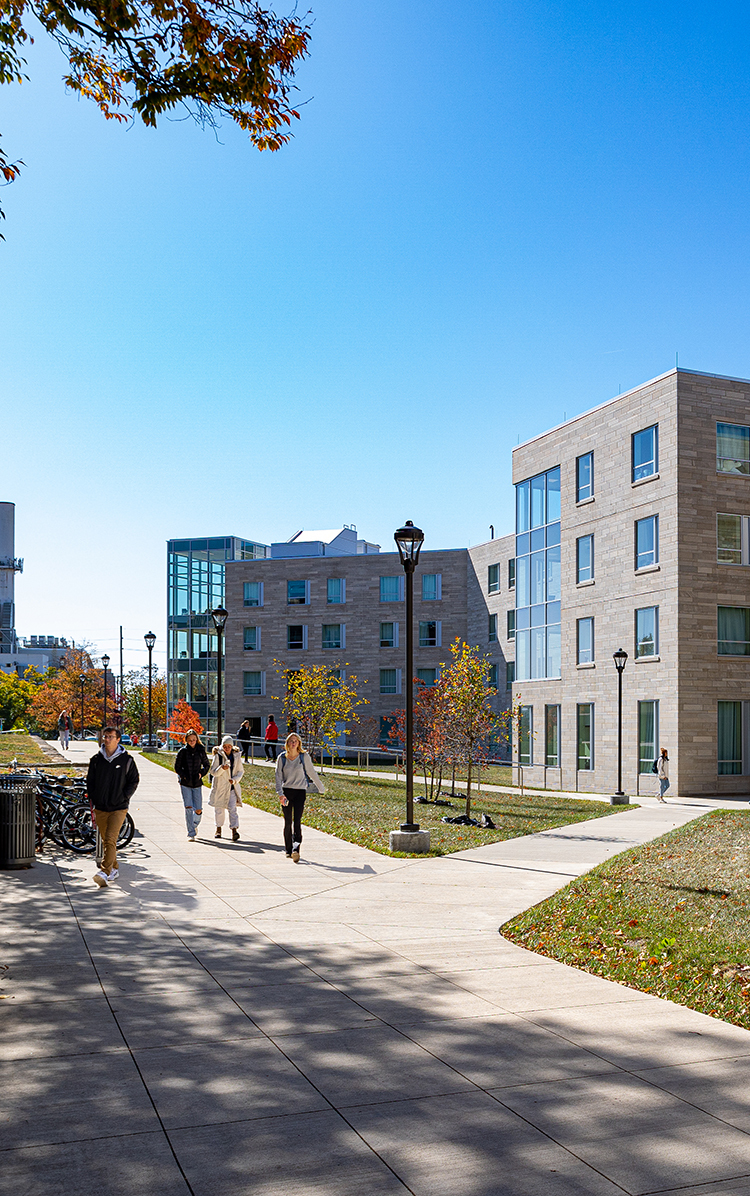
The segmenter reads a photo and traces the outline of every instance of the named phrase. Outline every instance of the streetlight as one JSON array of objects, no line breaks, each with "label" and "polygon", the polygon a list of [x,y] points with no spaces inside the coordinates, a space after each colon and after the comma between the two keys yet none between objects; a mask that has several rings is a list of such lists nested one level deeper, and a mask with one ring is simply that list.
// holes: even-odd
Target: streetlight
[{"label": "streetlight", "polygon": [[149,632],[144,635],[144,639],[149,653],[149,664],[148,668],[149,672],[148,681],[148,732],[149,738],[148,747],[152,748],[152,662],[152,652],[157,638],[153,632]]},{"label": "streetlight", "polygon": [[86,678],[86,674],[82,673],[80,674],[81,696],[81,741],[84,741],[84,689]]},{"label": "streetlight", "polygon": [[618,675],[618,772],[617,791],[610,799],[611,804],[629,804],[629,799],[622,790],[622,677],[628,657],[627,653],[621,648],[612,655]]},{"label": "streetlight", "polygon": [[406,575],[406,744],[405,763],[406,785],[406,822],[401,824],[400,832],[413,833],[419,831],[419,826],[414,822],[413,801],[413,578],[425,534],[408,520],[405,525],[393,534]]},{"label": "streetlight", "polygon": [[107,672],[110,661],[110,657],[106,654],[102,658],[102,663],[104,670],[104,707],[103,724],[105,728],[107,725]]},{"label": "streetlight", "polygon": [[217,632],[217,742],[221,744],[222,726],[222,636],[228,615],[228,611],[223,606],[219,606],[210,612]]}]

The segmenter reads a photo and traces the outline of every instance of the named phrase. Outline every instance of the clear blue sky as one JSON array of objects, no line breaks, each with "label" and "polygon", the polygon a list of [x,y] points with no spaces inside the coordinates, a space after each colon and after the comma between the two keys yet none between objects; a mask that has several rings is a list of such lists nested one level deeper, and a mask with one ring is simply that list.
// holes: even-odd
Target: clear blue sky
[{"label": "clear blue sky", "polygon": [[3,464],[0,498],[17,503],[17,551],[27,562],[16,588],[19,631],[86,636],[111,652],[121,622],[139,663],[141,635],[152,626],[165,646],[165,540],[172,535],[236,534],[270,542],[306,528],[356,523],[362,535],[390,546],[393,529],[408,517],[425,528],[427,547],[463,546],[511,530],[510,450],[514,444],[674,366],[748,377],[749,8],[740,4],[468,0],[459,7],[441,0],[317,0],[311,58],[298,76],[304,115],[289,148],[261,156],[229,125],[216,137],[182,120],[155,130],[118,128],[62,88],[63,58],[41,35],[30,56],[30,83],[0,92],[0,129],[6,151],[27,164],[20,181],[3,191],[5,244],[0,246]]}]

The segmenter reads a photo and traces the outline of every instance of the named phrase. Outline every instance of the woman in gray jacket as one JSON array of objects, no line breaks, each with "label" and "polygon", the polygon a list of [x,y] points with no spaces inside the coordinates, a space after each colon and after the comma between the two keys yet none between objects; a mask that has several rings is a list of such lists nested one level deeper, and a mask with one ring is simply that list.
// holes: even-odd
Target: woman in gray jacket
[{"label": "woman in gray jacket", "polygon": [[302,837],[302,828],[301,824],[308,784],[321,793],[325,792],[323,784],[313,765],[309,754],[303,750],[300,736],[292,732],[286,738],[284,750],[277,759],[275,776],[277,793],[279,794],[284,816],[284,839],[287,858],[291,858],[295,863],[299,862]]}]

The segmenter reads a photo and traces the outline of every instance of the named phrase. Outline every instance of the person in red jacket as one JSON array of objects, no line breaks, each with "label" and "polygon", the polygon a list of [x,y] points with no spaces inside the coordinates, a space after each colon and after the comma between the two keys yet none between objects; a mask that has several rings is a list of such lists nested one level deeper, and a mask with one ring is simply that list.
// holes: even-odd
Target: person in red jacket
[{"label": "person in red jacket", "polygon": [[276,761],[278,734],[278,726],[273,715],[269,716],[265,737],[265,753],[268,760]]}]

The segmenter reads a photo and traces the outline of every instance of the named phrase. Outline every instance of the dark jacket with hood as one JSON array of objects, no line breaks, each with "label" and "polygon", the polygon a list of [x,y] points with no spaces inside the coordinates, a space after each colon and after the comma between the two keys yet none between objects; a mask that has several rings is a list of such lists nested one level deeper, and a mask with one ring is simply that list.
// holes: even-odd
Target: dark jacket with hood
[{"label": "dark jacket with hood", "polygon": [[139,784],[139,774],[134,760],[119,744],[114,755],[108,759],[105,755],[103,749],[91,758],[88,768],[87,783],[87,794],[94,808],[107,812],[128,809],[129,801]]},{"label": "dark jacket with hood", "polygon": [[186,743],[177,754],[174,767],[181,784],[190,788],[199,788],[202,783],[202,779],[209,771],[209,761],[205,748],[200,740],[192,747]]}]

